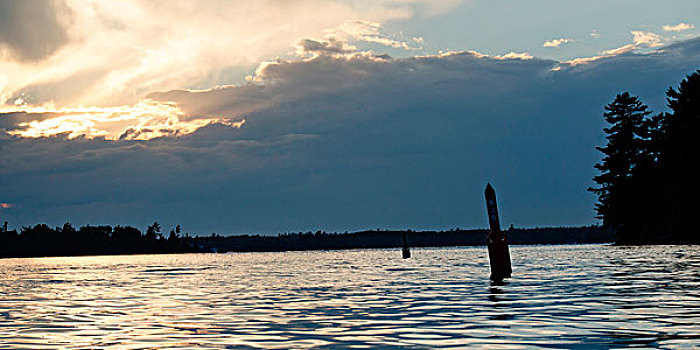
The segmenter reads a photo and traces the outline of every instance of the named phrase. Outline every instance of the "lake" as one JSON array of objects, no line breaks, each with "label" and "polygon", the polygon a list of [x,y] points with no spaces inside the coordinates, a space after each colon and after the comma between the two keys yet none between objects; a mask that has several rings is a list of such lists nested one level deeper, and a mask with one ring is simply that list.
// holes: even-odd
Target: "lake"
[{"label": "lake", "polygon": [[513,277],[500,286],[490,284],[486,247],[412,249],[413,257],[403,261],[399,249],[304,252],[158,255],[20,259],[0,259],[0,348],[44,349],[71,348],[212,348],[216,349],[271,348],[510,348],[700,348],[700,246],[619,247],[604,245],[567,245],[563,246],[512,246]]}]

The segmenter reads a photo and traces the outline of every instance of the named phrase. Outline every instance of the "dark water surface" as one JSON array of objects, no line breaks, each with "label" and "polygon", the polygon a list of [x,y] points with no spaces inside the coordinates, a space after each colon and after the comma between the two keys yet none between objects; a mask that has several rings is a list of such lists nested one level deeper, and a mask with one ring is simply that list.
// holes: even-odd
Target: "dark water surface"
[{"label": "dark water surface", "polygon": [[0,348],[44,349],[105,348],[123,349],[150,348],[472,348],[700,348],[700,246],[617,247],[600,245],[575,246],[535,246],[511,247],[514,277],[501,286],[490,286],[486,247],[413,250],[413,258],[403,261],[400,250],[123,256],[0,260]]}]

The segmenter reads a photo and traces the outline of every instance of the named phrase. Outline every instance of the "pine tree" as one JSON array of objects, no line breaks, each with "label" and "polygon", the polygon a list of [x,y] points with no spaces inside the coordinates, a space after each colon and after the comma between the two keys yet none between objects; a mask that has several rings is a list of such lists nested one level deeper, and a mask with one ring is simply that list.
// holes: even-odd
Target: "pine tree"
[{"label": "pine tree", "polygon": [[678,243],[695,243],[700,242],[700,237],[693,234],[695,230],[694,218],[700,210],[698,199],[700,195],[700,173],[698,165],[700,161],[700,70],[688,76],[680,84],[677,89],[669,88],[667,92],[667,102],[672,112],[665,115],[661,124],[661,129],[663,136],[660,142],[659,162],[663,170],[665,179],[665,192],[670,214],[667,219],[667,227],[673,236],[673,242]]},{"label": "pine tree", "polygon": [[160,223],[154,222],[152,225],[148,226],[147,230],[144,237],[148,242],[152,242],[156,241],[161,234],[160,235],[161,229]]},{"label": "pine tree", "polygon": [[626,243],[634,240],[633,234],[639,234],[640,223],[640,210],[644,209],[639,201],[644,199],[645,192],[637,190],[650,180],[647,169],[655,167],[655,155],[650,146],[650,138],[652,134],[652,121],[647,116],[651,113],[643,103],[636,96],[632,96],[627,92],[617,95],[614,101],[605,107],[604,120],[612,126],[605,128],[607,143],[606,147],[596,147],[604,155],[601,162],[594,166],[601,173],[593,178],[600,187],[587,189],[598,195],[598,202],[596,206],[598,217],[602,219],[604,226],[616,228],[618,232],[618,243]]}]

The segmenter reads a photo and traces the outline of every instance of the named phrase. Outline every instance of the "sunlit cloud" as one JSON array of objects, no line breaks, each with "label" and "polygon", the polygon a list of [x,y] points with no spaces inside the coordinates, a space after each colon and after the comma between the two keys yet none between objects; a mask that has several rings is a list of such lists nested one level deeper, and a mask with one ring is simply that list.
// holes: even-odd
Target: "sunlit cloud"
[{"label": "sunlit cloud", "polygon": [[144,140],[167,136],[182,136],[193,133],[200,128],[213,123],[239,128],[245,123],[245,119],[235,120],[230,118],[214,117],[199,117],[195,118],[186,115],[174,104],[145,100],[133,105],[127,106],[105,107],[56,108],[52,106],[30,107],[0,110],[3,113],[27,113],[33,115],[42,115],[49,114],[48,118],[28,121],[19,123],[14,129],[6,131],[10,135],[26,138],[37,138],[64,135],[69,139],[73,139],[81,137],[90,138],[103,138],[109,140],[127,139],[132,140]]},{"label": "sunlit cloud", "polygon": [[559,39],[555,39],[543,42],[543,47],[547,47],[554,48],[558,47],[563,44],[569,43],[575,41],[572,39],[565,38],[561,38]]},{"label": "sunlit cloud", "polygon": [[384,32],[381,23],[362,20],[348,20],[335,28],[326,30],[325,38],[340,38],[344,41],[353,41],[377,44],[393,48],[407,50],[417,50],[421,48],[414,46],[411,43],[422,44],[425,39],[416,37],[406,40],[400,38],[396,38],[389,34]]},{"label": "sunlit cloud", "polygon": [[650,32],[634,31],[630,31],[633,36],[633,41],[635,45],[642,46],[651,47],[651,48],[655,47],[659,47],[663,45],[661,36],[657,34]]},{"label": "sunlit cloud", "polygon": [[595,30],[593,30],[593,32],[592,30],[590,34],[589,32],[589,36],[595,39],[597,39],[601,37],[601,35]]},{"label": "sunlit cloud", "polygon": [[[381,0],[370,2],[359,2],[342,0],[266,1],[145,1],[141,0],[107,1],[64,0],[66,11],[57,12],[55,22],[65,24],[65,38],[60,49],[46,48],[47,58],[38,61],[0,60],[0,104],[12,103],[21,96],[24,103],[32,105],[51,103],[61,107],[96,105],[132,105],[151,92],[175,89],[201,89],[216,85],[237,83],[261,62],[285,54],[291,45],[303,38],[324,38],[325,30],[343,28],[357,35],[359,41],[402,49],[415,48],[413,42],[381,33],[377,25],[394,20],[404,20],[420,15],[437,15],[457,6],[462,1],[448,0]],[[349,25],[345,22],[354,19],[371,24],[362,29],[360,24]],[[11,23],[26,23],[23,18],[18,18]]]},{"label": "sunlit cloud", "polygon": [[609,56],[606,56],[598,55],[596,56],[586,57],[574,58],[574,59],[561,62],[562,64],[566,64],[571,66],[575,66],[584,64],[588,64]]},{"label": "sunlit cloud", "polygon": [[631,31],[633,43],[627,44],[614,48],[603,51],[598,55],[587,57],[576,58],[562,62],[563,64],[567,64],[573,66],[590,63],[602,59],[635,52],[646,49],[653,48],[657,48],[663,46],[663,38],[659,35],[651,32],[635,31]]},{"label": "sunlit cloud", "polygon": [[682,23],[680,23],[676,25],[665,25],[661,28],[665,31],[679,32],[692,29],[696,28],[694,24],[681,22]]},{"label": "sunlit cloud", "polygon": [[533,59],[533,56],[526,52],[520,53],[513,52],[509,52],[509,53],[502,55],[497,56],[493,56],[494,59],[501,60],[508,60],[512,59],[521,60],[529,60]]},{"label": "sunlit cloud", "polygon": [[637,48],[638,47],[634,44],[627,44],[620,47],[607,50],[606,50],[602,52],[602,56],[614,56],[623,54],[631,52]]},{"label": "sunlit cloud", "polygon": [[15,206],[11,203],[1,202],[0,205],[0,209],[9,209]]},{"label": "sunlit cloud", "polygon": [[571,66],[575,66],[584,64],[588,64],[599,60],[604,58],[608,58],[632,52],[638,47],[633,44],[627,44],[620,47],[607,50],[603,51],[600,55],[597,55],[589,57],[583,57],[565,61],[561,64],[566,64]]}]

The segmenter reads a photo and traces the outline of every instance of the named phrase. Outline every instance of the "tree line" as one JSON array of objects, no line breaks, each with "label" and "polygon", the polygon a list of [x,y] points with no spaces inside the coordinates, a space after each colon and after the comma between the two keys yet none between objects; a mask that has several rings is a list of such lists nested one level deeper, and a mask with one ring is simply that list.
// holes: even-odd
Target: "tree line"
[{"label": "tree line", "polygon": [[138,228],[130,226],[94,226],[88,225],[75,229],[69,222],[60,227],[52,228],[45,224],[22,227],[19,232],[15,230],[8,230],[6,224],[0,231],[0,257],[30,257],[53,256],[105,255],[128,254],[175,253],[196,251],[188,241],[188,235],[182,236],[180,226],[176,226],[166,238],[161,232],[161,226],[155,222],[142,233]]},{"label": "tree line", "polygon": [[[193,236],[181,234],[179,225],[166,237],[160,231],[160,226],[157,222],[149,226],[144,233],[136,228],[128,226],[84,226],[76,230],[68,222],[62,227],[51,228],[45,224],[23,227],[19,232],[0,228],[0,257],[28,257],[132,254],[207,252],[266,252],[379,248],[400,248],[404,232],[411,247],[481,246],[486,244],[487,229],[432,231],[369,230],[350,233],[304,232],[273,235],[246,235],[224,236],[213,234],[209,236]],[[510,228],[506,233],[511,244],[561,244],[584,243],[609,243],[613,241],[612,232],[599,226],[530,228]]]},{"label": "tree line", "polygon": [[616,230],[616,243],[621,244],[685,244],[700,243],[694,218],[700,208],[697,201],[700,194],[700,86],[700,70],[687,76],[676,88],[670,87],[666,90],[667,103],[670,111],[655,114],[638,97],[626,92],[617,94],[613,102],[605,106],[604,118],[610,127],[604,128],[607,144],[597,148],[603,155],[602,160],[594,167],[600,172],[593,179],[597,186],[588,189],[598,196],[595,209],[604,226]]}]

